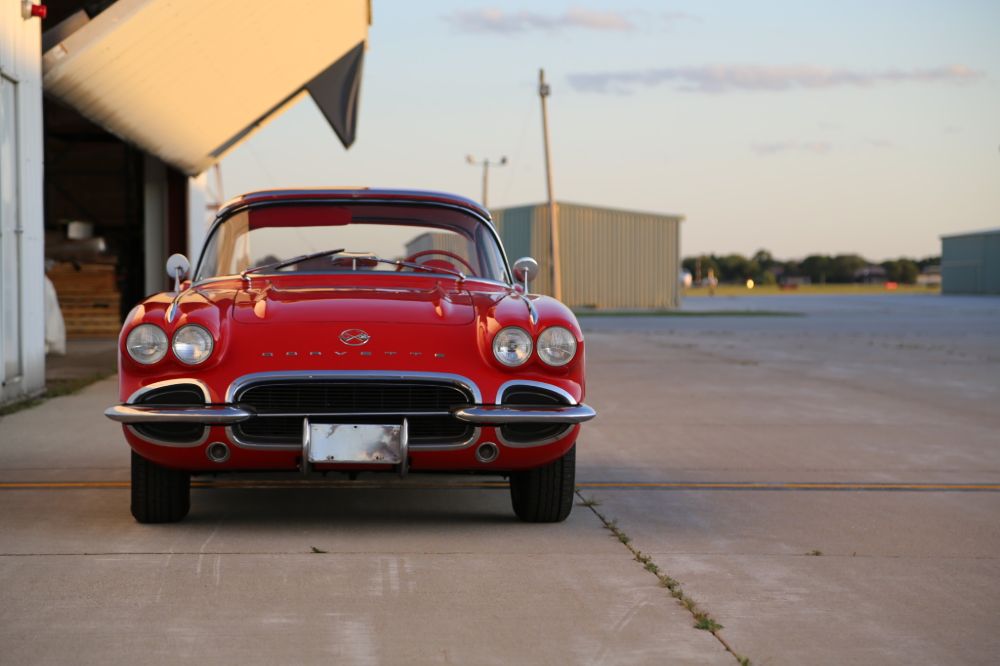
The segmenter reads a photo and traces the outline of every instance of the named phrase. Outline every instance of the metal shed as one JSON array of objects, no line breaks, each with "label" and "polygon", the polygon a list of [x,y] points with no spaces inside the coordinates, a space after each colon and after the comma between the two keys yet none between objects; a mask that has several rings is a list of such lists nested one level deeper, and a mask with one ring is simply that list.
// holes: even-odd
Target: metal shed
[{"label": "metal shed", "polygon": [[[648,213],[559,202],[560,256],[562,268],[563,301],[572,308],[629,309],[675,308],[680,305],[680,224],[683,216]],[[492,213],[511,263],[521,256],[533,256],[542,268],[531,291],[541,293],[552,293],[550,273],[550,231],[547,204],[496,209]]]},{"label": "metal shed", "polygon": [[942,236],[942,259],[941,264],[942,294],[1000,294],[1000,228],[989,230]]}]

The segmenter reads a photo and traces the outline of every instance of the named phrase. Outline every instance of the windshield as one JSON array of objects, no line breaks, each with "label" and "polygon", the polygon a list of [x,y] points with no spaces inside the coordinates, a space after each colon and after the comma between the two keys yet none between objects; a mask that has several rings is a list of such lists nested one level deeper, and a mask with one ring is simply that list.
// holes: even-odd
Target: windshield
[{"label": "windshield", "polygon": [[485,223],[464,212],[438,207],[399,204],[360,203],[356,204],[284,204],[245,209],[230,216],[214,227],[202,253],[195,280],[246,272],[273,273],[295,272],[300,273],[394,272],[404,274],[434,274],[476,277],[507,282],[507,269],[498,242]]}]

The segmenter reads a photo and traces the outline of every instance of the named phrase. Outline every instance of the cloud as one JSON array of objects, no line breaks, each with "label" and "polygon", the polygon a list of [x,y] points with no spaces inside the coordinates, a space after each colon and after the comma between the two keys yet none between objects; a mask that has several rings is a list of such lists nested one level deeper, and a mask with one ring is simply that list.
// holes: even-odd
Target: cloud
[{"label": "cloud", "polygon": [[811,142],[789,141],[776,141],[752,144],[751,148],[756,154],[767,156],[790,152],[803,152],[818,155],[823,155],[829,153],[832,149],[831,143],[819,141]]},{"label": "cloud", "polygon": [[676,11],[670,11],[666,12],[662,12],[660,16],[667,24],[686,20],[695,21],[700,21],[701,18],[686,12]]},{"label": "cloud", "polygon": [[982,78],[985,74],[961,64],[922,69],[866,71],[805,66],[722,65],[571,74],[568,78],[572,87],[581,92],[628,94],[641,87],[668,85],[682,92],[719,93],[738,91],[780,91],[845,87],[865,87],[906,82],[944,83],[968,83]]},{"label": "cloud", "polygon": [[464,31],[485,33],[506,34],[524,33],[530,31],[552,31],[577,28],[605,31],[632,31],[636,26],[620,12],[612,11],[601,11],[573,8],[560,14],[548,14],[531,11],[507,12],[492,7],[475,10],[459,10],[445,18]]}]

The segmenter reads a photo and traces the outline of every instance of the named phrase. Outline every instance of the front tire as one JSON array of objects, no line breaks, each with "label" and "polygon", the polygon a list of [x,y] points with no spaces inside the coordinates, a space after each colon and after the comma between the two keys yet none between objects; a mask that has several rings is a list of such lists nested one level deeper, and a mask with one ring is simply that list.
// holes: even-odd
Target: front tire
[{"label": "front tire", "polygon": [[165,468],[144,458],[132,450],[131,469],[131,513],[138,523],[165,523],[181,521],[188,514],[190,506],[190,473]]},{"label": "front tire", "polygon": [[513,511],[523,522],[542,523],[563,522],[572,511],[575,486],[575,443],[562,457],[544,466],[530,470],[511,473],[509,481]]}]

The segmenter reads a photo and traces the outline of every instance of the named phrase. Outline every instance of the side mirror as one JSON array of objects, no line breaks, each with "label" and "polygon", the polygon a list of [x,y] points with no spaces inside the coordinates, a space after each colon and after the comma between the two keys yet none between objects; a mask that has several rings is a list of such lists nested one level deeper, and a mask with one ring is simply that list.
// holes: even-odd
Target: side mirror
[{"label": "side mirror", "polygon": [[175,253],[169,257],[166,263],[166,271],[168,276],[174,279],[174,291],[177,292],[180,290],[180,283],[187,277],[190,270],[190,262],[183,254]]},{"label": "side mirror", "polygon": [[530,257],[523,257],[515,261],[513,269],[515,278],[519,281],[523,283],[524,291],[527,294],[529,290],[529,281],[533,280],[538,275],[539,269],[537,261]]}]

